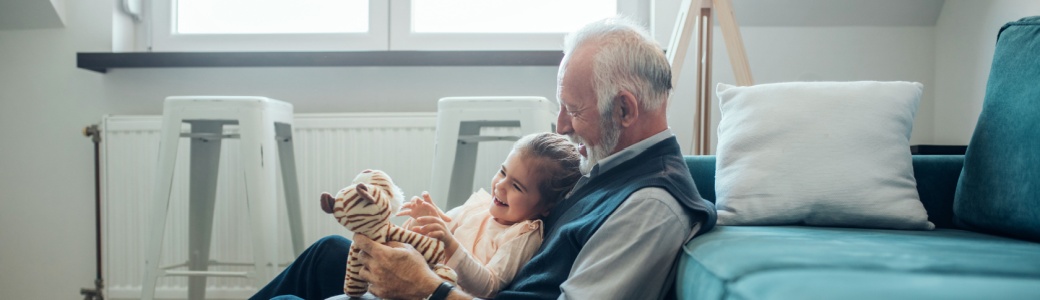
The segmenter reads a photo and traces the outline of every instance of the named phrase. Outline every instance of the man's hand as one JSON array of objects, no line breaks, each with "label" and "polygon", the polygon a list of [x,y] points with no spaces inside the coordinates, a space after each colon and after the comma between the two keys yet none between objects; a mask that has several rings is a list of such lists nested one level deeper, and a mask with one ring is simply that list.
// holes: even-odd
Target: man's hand
[{"label": "man's hand", "polygon": [[421,299],[428,296],[439,286],[442,281],[429,267],[420,253],[410,245],[397,242],[390,242],[388,246],[377,243],[361,235],[355,235],[354,245],[358,246],[361,251],[360,256],[363,267],[358,276],[369,283],[369,291],[380,298],[399,299]]}]

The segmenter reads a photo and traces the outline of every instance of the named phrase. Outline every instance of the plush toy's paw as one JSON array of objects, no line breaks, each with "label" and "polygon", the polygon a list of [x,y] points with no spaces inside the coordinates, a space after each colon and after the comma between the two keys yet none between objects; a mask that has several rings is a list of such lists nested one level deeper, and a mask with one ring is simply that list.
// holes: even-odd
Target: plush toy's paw
[{"label": "plush toy's paw", "polygon": [[368,283],[357,279],[351,278],[350,275],[347,275],[348,278],[344,281],[344,285],[343,290],[345,295],[349,296],[351,298],[360,298],[364,296],[368,291]]},{"label": "plush toy's paw", "polygon": [[320,202],[322,210],[327,213],[330,214],[334,213],[335,199],[331,194],[327,193],[323,193],[321,196]]},{"label": "plush toy's paw", "polygon": [[455,285],[457,281],[457,273],[452,269],[443,264],[437,264],[433,266],[434,273],[440,277],[445,280]]}]

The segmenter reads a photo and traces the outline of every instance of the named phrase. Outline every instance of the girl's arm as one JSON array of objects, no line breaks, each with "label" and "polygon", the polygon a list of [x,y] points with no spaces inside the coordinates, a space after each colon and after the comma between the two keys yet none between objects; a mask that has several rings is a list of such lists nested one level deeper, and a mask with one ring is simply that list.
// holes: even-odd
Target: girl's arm
[{"label": "girl's arm", "polygon": [[[534,254],[542,242],[542,233],[539,222],[536,229],[526,231],[504,243],[486,265],[476,259],[463,247],[457,247],[445,264],[454,269],[458,275],[458,284],[466,292],[478,297],[487,298],[494,297],[498,292],[509,284],[517,272]],[[535,226],[526,222],[514,226]]]}]

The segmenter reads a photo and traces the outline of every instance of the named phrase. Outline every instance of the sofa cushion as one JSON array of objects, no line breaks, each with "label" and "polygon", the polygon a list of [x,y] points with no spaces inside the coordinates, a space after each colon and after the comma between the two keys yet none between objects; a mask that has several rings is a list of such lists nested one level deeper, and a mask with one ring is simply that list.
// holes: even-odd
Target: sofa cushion
[{"label": "sofa cushion", "polygon": [[719,225],[806,225],[906,229],[934,229],[919,198],[912,168],[909,140],[923,85],[915,82],[861,82],[788,82],[742,87],[720,84],[717,89],[722,117],[719,124],[716,189]]},{"label": "sofa cushion", "polygon": [[810,269],[806,270],[789,270],[765,271],[751,275],[734,284],[729,292],[729,298],[744,299],[883,299],[891,300],[904,299],[909,300],[934,299],[1040,299],[1040,281],[1035,278],[1013,278],[993,276],[980,276],[949,273],[925,273],[860,270]]},{"label": "sofa cushion", "polygon": [[[756,278],[777,272],[796,272],[805,278],[827,278],[831,276],[863,277],[870,273],[917,278],[958,285],[949,288],[976,286],[1002,278],[1017,278],[1028,281],[1021,284],[1011,284],[1016,288],[1006,292],[1016,292],[1018,287],[1040,285],[1040,244],[996,236],[955,229],[937,229],[933,231],[914,231],[796,226],[721,226],[685,244],[679,265],[677,291],[680,298],[717,299],[741,291],[750,293],[769,284],[750,281]],[[998,296],[1003,290],[989,290]],[[844,296],[823,298],[850,299]],[[836,280],[821,281],[830,284]],[[906,282],[910,286],[920,283]]]},{"label": "sofa cushion", "polygon": [[981,114],[969,144],[954,204],[954,213],[960,225],[973,229],[1022,238],[1040,241],[1040,54],[1040,16],[1009,23],[1000,29]]}]

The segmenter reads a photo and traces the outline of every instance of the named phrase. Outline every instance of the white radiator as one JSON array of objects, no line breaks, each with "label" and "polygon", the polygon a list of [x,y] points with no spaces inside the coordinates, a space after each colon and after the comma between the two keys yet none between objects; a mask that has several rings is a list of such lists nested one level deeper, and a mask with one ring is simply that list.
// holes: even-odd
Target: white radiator
[{"label": "white radiator", "polygon": [[[296,114],[294,123],[294,143],[299,184],[305,246],[325,236],[334,234],[351,235],[331,217],[321,211],[318,200],[321,192],[334,193],[349,183],[358,172],[366,168],[386,170],[409,197],[428,189],[431,177],[436,117],[434,113],[409,113],[373,114]],[[104,116],[102,123],[103,264],[106,297],[110,299],[138,299],[140,295],[148,230],[150,226],[153,184],[161,116]],[[237,156],[239,143],[234,138],[223,141],[220,161],[211,260],[248,263],[252,261],[247,214],[237,212],[245,207],[243,181]],[[165,266],[185,262],[187,258],[187,191],[188,141],[181,140],[173,191],[160,264]],[[480,145],[474,188],[489,187],[490,180],[510,149],[512,142],[487,142]],[[211,277],[207,281],[207,299],[245,299],[258,289],[248,279]],[[182,299],[186,297],[187,279],[183,277],[166,277],[159,280],[156,294],[157,298]],[[287,263],[293,259],[283,205],[279,219],[282,260]],[[509,128],[485,128],[483,134],[517,135],[520,130]],[[214,266],[210,270],[242,270],[249,267]],[[282,190],[279,186],[279,203],[283,203]],[[395,223],[402,223],[404,218],[395,218]]]}]

